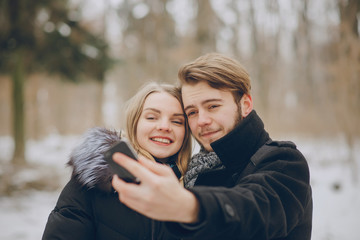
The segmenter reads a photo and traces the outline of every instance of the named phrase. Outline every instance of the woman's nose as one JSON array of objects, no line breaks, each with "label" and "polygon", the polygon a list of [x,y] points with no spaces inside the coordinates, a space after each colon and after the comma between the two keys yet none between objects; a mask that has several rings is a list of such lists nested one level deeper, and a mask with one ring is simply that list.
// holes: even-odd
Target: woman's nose
[{"label": "woman's nose", "polygon": [[158,123],[157,128],[158,130],[169,131],[171,130],[170,123],[168,120],[162,120]]}]

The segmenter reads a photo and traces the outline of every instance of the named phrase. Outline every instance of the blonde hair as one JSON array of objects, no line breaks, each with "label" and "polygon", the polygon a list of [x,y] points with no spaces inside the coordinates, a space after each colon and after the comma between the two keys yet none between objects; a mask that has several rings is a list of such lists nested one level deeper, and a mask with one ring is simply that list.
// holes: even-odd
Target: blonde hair
[{"label": "blonde hair", "polygon": [[218,53],[210,53],[204,55],[189,63],[181,67],[178,72],[178,76],[181,85],[188,84],[195,84],[202,81],[207,83],[212,88],[230,91],[233,95],[236,102],[238,103],[244,94],[250,94],[251,86],[249,74],[241,64],[235,60]]},{"label": "blonde hair", "polygon": [[[153,160],[155,158],[145,149],[141,148],[137,140],[137,125],[139,121],[140,117],[142,113],[144,104],[148,96],[153,93],[159,93],[164,92],[169,94],[177,99],[183,107],[181,96],[180,88],[174,86],[169,84],[164,84],[153,82],[146,83],[127,103],[125,112],[126,118],[126,129],[127,135],[129,139],[137,152]],[[185,121],[185,134],[184,138],[183,143],[179,151],[176,155],[176,164],[182,175],[184,175],[185,171],[187,170],[188,162],[191,156],[191,136],[189,128],[187,121]]]}]

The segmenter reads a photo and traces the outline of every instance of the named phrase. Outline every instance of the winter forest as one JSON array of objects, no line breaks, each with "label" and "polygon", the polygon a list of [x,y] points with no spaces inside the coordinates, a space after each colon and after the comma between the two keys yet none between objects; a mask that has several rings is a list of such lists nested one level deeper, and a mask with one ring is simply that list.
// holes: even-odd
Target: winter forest
[{"label": "winter forest", "polygon": [[250,74],[252,83],[252,94],[256,110],[265,122],[265,127],[274,139],[294,141],[307,158],[310,166],[314,199],[313,240],[357,239],[360,235],[358,227],[360,208],[360,0],[120,0],[35,0],[31,1],[11,0],[0,0],[0,229],[0,239],[40,239],[48,215],[54,206],[60,191],[70,176],[70,169],[65,166],[70,152],[87,129],[96,126],[118,129],[123,127],[123,105],[146,81],[176,83],[178,70],[181,65],[209,52],[219,52],[235,58],[243,64]]}]

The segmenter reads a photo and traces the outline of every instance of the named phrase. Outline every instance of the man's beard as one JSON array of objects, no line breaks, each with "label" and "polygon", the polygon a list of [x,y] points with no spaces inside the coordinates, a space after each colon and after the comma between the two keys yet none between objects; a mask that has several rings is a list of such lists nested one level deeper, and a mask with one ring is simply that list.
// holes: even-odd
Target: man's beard
[{"label": "man's beard", "polygon": [[[234,124],[231,130],[230,129],[230,133],[233,129],[234,129],[242,122],[243,118],[243,117],[241,113],[241,104],[239,103],[237,111],[237,116],[235,116],[234,123]],[[195,139],[201,147],[205,149],[205,148],[199,139],[198,139],[193,135],[195,138]],[[229,132],[227,133],[225,133],[227,134],[221,137],[221,138],[227,135]],[[212,142],[219,140],[217,139]],[[208,151],[207,148],[206,150]]]},{"label": "man's beard", "polygon": [[240,124],[243,119],[243,117],[241,113],[241,105],[239,101],[238,105],[237,116],[235,120],[235,125],[234,123],[233,129]]}]

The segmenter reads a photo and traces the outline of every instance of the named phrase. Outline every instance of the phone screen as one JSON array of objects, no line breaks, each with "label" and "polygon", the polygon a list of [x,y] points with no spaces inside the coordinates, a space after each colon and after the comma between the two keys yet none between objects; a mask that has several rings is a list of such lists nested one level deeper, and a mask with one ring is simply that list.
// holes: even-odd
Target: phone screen
[{"label": "phone screen", "polygon": [[124,168],[115,162],[113,161],[112,157],[114,153],[119,152],[124,154],[135,160],[137,160],[137,155],[135,151],[127,139],[123,138],[113,146],[107,151],[104,153],[104,157],[106,161],[109,165],[114,174],[117,174],[119,178],[120,178],[127,182],[132,182],[137,183],[140,181]]}]

